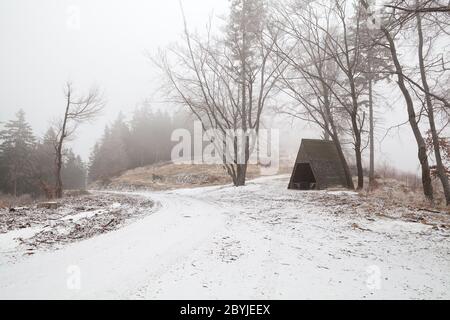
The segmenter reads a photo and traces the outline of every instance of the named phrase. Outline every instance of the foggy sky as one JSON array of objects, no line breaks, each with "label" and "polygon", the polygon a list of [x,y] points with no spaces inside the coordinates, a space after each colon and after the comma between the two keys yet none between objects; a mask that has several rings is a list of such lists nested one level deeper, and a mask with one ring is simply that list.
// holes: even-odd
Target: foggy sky
[{"label": "foggy sky", "polygon": [[[149,0],[78,0],[1,0],[0,8],[0,123],[13,118],[19,107],[23,109],[36,134],[42,137],[52,120],[63,112],[64,106],[63,86],[69,79],[79,92],[84,92],[92,85],[98,85],[103,91],[107,101],[107,106],[101,117],[91,124],[82,126],[71,145],[86,161],[94,143],[102,134],[104,125],[113,121],[120,110],[126,114],[133,111],[136,106],[147,99],[154,105],[163,108],[171,108],[155,99],[159,74],[144,52],[155,53],[160,48],[179,40],[183,27],[178,0],[153,1]],[[377,143],[378,158],[402,169],[416,172],[418,167],[416,146],[410,128],[406,126],[398,130],[391,131],[391,136],[385,139],[380,147]],[[204,29],[210,15],[223,15],[228,9],[228,0],[184,0],[183,4],[190,28]],[[320,137],[317,131],[306,129],[304,124],[298,124],[292,127],[277,123],[283,128],[282,139],[295,153],[302,137]],[[407,120],[402,99],[387,115],[379,114],[382,119],[377,136],[381,140],[387,127]],[[387,101],[396,101],[394,97],[387,97]]]}]

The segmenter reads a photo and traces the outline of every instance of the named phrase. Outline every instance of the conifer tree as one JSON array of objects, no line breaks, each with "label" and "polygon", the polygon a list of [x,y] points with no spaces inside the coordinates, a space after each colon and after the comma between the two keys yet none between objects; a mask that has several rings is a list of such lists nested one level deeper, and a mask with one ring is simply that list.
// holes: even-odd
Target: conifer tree
[{"label": "conifer tree", "polygon": [[16,115],[16,119],[8,121],[4,126],[4,128],[0,133],[0,164],[1,170],[6,174],[2,176],[1,186],[3,190],[16,196],[27,192],[31,192],[32,188],[30,184],[31,174],[30,166],[31,158],[35,148],[36,140],[30,125],[26,122],[24,110],[19,110]]}]

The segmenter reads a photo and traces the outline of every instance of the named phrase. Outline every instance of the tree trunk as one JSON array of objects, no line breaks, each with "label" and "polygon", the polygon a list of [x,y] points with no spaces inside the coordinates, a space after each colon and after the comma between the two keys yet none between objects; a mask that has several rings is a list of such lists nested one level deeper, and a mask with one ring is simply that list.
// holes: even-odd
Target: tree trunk
[{"label": "tree trunk", "polygon": [[13,192],[15,199],[17,196],[17,170],[16,166],[14,166],[14,170],[13,173],[14,171],[13,186]]},{"label": "tree trunk", "polygon": [[352,118],[352,123],[353,129],[355,136],[355,145],[354,143],[355,151],[355,157],[357,169],[358,182],[357,183],[357,190],[361,190],[363,188],[364,184],[364,179],[362,162],[361,143],[361,134],[359,130],[356,117],[356,113],[354,113],[351,118]]},{"label": "tree trunk", "polygon": [[[62,173],[61,175],[62,167],[62,157],[61,152],[62,151],[58,151],[56,162],[56,172],[55,174],[56,178],[55,191],[55,197],[58,198],[62,198],[62,191],[63,187],[62,180]],[[58,149],[59,150],[59,146]]]},{"label": "tree trunk", "polygon": [[343,166],[346,182],[347,188],[354,190],[354,185],[351,172],[350,170],[342,148],[336,127],[334,123],[334,120],[331,113],[331,109],[329,96],[329,91],[327,86],[325,82],[322,82],[323,86],[324,104],[324,119],[326,124],[325,126],[325,130],[332,140],[337,150],[339,158]]},{"label": "tree trunk", "polygon": [[[361,144],[362,146],[361,137],[361,131],[358,125],[357,117],[359,108],[356,90],[355,85],[355,77],[352,71],[348,71],[347,76],[350,86],[350,90],[352,102],[352,109],[350,113],[351,123],[355,141],[354,142],[355,156],[357,171],[358,180],[357,185],[357,190],[361,190],[364,185],[364,178],[362,162],[362,157]],[[350,66],[348,55],[347,56],[347,65]]]},{"label": "tree trunk", "polygon": [[429,121],[432,140],[436,163],[437,172],[442,184],[447,205],[450,205],[450,187],[448,179],[444,165],[442,161],[442,157],[440,148],[439,137],[437,133],[435,121],[434,112],[432,101],[429,92],[429,87],[425,69],[425,64],[423,52],[423,47],[424,43],[422,27],[421,18],[420,14],[416,14],[419,40],[418,52],[419,56],[419,63],[422,83],[425,91],[425,97]]},{"label": "tree trunk", "polygon": [[[239,148],[238,142],[238,138],[234,136],[233,143],[234,161],[234,165],[230,165],[236,168],[232,171],[229,167],[227,170],[233,181],[234,186],[245,186],[248,163],[250,153],[249,146],[249,137],[245,135],[243,139],[244,147]],[[243,163],[241,163],[242,157],[241,152],[244,152]],[[227,159],[224,157],[224,162]]]},{"label": "tree trunk", "polygon": [[409,122],[415,137],[418,148],[418,158],[421,165],[422,175],[422,182],[424,194],[429,200],[433,200],[433,190],[427,153],[426,145],[417,122],[412,98],[405,84],[405,82],[402,68],[398,58],[395,43],[389,31],[384,27],[381,28],[388,41],[398,80],[397,83],[404,97],[407,107]]},{"label": "tree trunk", "polygon": [[244,162],[243,164],[238,162],[236,168],[236,177],[235,186],[245,186],[248,163],[250,153],[249,146],[249,138],[246,134],[243,140],[244,146]]},{"label": "tree trunk", "polygon": [[343,166],[346,182],[347,188],[354,190],[354,185],[351,172],[350,170],[344,154],[336,128],[333,121],[329,118],[330,119],[329,123],[330,127],[330,132],[328,132],[331,137],[334,144],[337,150],[339,158]]},{"label": "tree trunk", "polygon": [[63,194],[63,189],[62,174],[61,174],[63,162],[62,156],[63,146],[64,140],[66,136],[66,132],[67,120],[68,115],[70,106],[70,89],[67,94],[67,103],[62,126],[61,132],[56,149],[56,154],[55,177],[56,182],[55,185],[55,198],[62,198]]},{"label": "tree trunk", "polygon": [[345,177],[347,185],[348,188],[354,190],[354,185],[351,172],[350,170],[344,154],[341,146],[340,143],[339,139],[333,139],[335,145],[338,152],[338,155],[343,165],[344,169]]},{"label": "tree trunk", "polygon": [[235,183],[234,183],[236,187],[241,186],[245,186],[246,179],[247,165],[248,164],[238,164],[236,168],[236,179]]},{"label": "tree trunk", "polygon": [[325,141],[330,141],[330,136],[326,130],[324,130],[324,136],[323,136]]},{"label": "tree trunk", "polygon": [[371,190],[374,186],[375,181],[374,156],[374,124],[373,101],[373,83],[371,77],[369,80],[369,138],[370,150],[369,173],[369,187]]},{"label": "tree trunk", "polygon": [[[325,129],[323,130],[324,132],[324,140],[329,141],[331,137],[329,131],[329,125],[330,127],[329,120],[327,114],[327,112],[325,112],[324,115],[324,125]],[[329,104],[328,97],[325,97],[325,103],[328,104]],[[325,93],[328,94],[328,92]]]},{"label": "tree trunk", "polygon": [[[241,25],[242,37],[242,50],[240,58],[241,60],[241,81],[242,85],[241,90],[242,94],[241,115],[241,128],[243,132],[244,136],[241,143],[244,143],[244,150],[241,148],[236,148],[240,150],[238,151],[235,149],[238,153],[244,151],[244,164],[240,163],[236,160],[236,177],[235,186],[245,186],[249,150],[248,137],[246,136],[247,130],[247,121],[248,117],[247,112],[247,80],[246,71],[247,73],[246,64],[247,60],[246,53],[246,36],[247,32],[245,22]],[[243,5],[243,12],[245,12],[245,7],[246,3],[244,0]],[[236,156],[239,160],[240,158],[236,152]]]}]

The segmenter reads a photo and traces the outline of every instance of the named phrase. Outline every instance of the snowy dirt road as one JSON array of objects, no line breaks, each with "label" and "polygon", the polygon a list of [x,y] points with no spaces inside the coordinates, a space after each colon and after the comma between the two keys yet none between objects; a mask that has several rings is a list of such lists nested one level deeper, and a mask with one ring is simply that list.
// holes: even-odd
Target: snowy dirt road
[{"label": "snowy dirt road", "polygon": [[[443,228],[434,229],[426,224],[385,218],[354,208],[359,196],[351,192],[302,192],[286,190],[287,176],[255,179],[242,188],[220,186],[151,193],[139,193],[159,203],[160,208],[155,213],[117,230],[69,245],[60,250],[49,252],[39,252],[29,257],[23,257],[14,262],[0,264],[0,298],[58,298],[155,299],[163,298],[178,299],[336,299],[391,299],[402,298],[425,299],[450,299],[450,230]],[[344,204],[336,206],[336,199]]]}]

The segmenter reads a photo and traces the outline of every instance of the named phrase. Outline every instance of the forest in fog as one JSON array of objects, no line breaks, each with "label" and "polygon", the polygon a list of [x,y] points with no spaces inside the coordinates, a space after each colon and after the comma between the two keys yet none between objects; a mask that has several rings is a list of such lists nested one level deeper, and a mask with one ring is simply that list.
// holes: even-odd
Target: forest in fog
[{"label": "forest in fog", "polygon": [[[191,30],[181,2],[179,8],[184,24],[181,39],[169,46],[149,54],[149,59],[159,72],[160,94],[166,103],[183,111],[164,110],[140,107],[131,114],[119,114],[116,120],[106,127],[100,140],[96,142],[90,157],[83,162],[70,148],[70,143],[83,134],[83,124],[91,123],[100,117],[107,104],[99,88],[94,87],[85,92],[75,90],[76,85],[69,82],[65,85],[60,114],[43,137],[37,137],[27,123],[25,114],[20,111],[16,118],[4,123],[0,137],[0,188],[2,192],[15,195],[28,193],[45,195],[50,198],[62,196],[63,189],[84,188],[87,181],[105,181],[125,170],[170,160],[170,152],[173,146],[170,136],[174,129],[186,126],[186,119],[200,121],[204,130],[215,129],[220,133],[212,140],[217,144],[226,144],[224,136],[228,130],[241,131],[245,134],[243,148],[237,146],[238,137],[229,145],[233,161],[224,161],[223,166],[235,186],[245,185],[249,155],[256,146],[251,144],[249,135],[258,135],[266,125],[262,119],[276,114],[287,123],[295,118],[307,123],[322,133],[321,137],[334,143],[344,167],[347,188],[362,190],[367,182],[370,189],[376,187],[376,164],[375,144],[392,129],[406,127],[414,139],[423,193],[431,202],[437,193],[444,196],[446,203],[450,204],[448,123],[449,119],[449,15],[447,1],[411,0],[388,0],[381,4],[371,0],[283,0],[277,1],[255,0],[232,0],[228,17],[211,18],[204,30]],[[390,116],[390,108],[402,110],[403,116],[394,128],[381,129],[376,115]],[[385,106],[395,96],[395,105]]]},{"label": "forest in fog", "polygon": [[[360,190],[364,187],[364,155],[369,155],[369,185],[375,186],[375,172],[374,153],[375,111],[390,116],[377,94],[390,95],[393,91],[400,97],[395,108],[404,108],[403,126],[409,126],[417,147],[417,161],[420,165],[423,193],[431,201],[434,197],[433,177],[439,179],[447,204],[450,204],[448,130],[449,110],[449,7],[447,1],[411,0],[382,1],[382,5],[370,0],[298,1],[231,1],[230,15],[221,33],[217,34],[209,28],[204,32],[192,32],[185,17],[184,42],[160,52],[158,62],[167,82],[168,94],[175,101],[188,107],[207,128],[254,130],[257,135],[261,125],[261,115],[271,106],[279,112],[309,122],[322,131],[324,139],[333,141],[343,164],[348,188]],[[226,163],[225,167],[237,186],[245,184],[247,164]],[[243,153],[247,159],[251,146],[248,137],[245,147],[234,154]],[[357,180],[355,185],[349,163],[355,163]],[[346,153],[343,147],[351,145],[352,155]]]},{"label": "forest in fog", "polygon": [[[99,141],[95,144],[88,162],[83,161],[80,156],[75,154],[70,147],[65,147],[63,151],[62,181],[65,189],[80,189],[84,190],[89,182],[98,181],[102,183],[107,183],[108,179],[126,170],[161,162],[169,161],[173,144],[171,140],[171,134],[174,129],[181,128],[189,128],[189,115],[185,112],[179,112],[172,116],[165,112],[158,111],[154,112],[146,105],[135,109],[131,119],[127,119],[121,112],[113,123],[104,127],[104,133]],[[26,194],[41,196],[54,197],[55,173],[58,135],[53,127],[49,128],[43,137],[39,138],[28,123],[24,112],[19,110],[15,119],[8,121],[0,133],[0,173],[0,191],[4,193],[19,196]]]},{"label": "forest in fog", "polygon": [[[132,0],[69,0],[0,0],[0,299],[114,299],[135,300],[177,299],[176,305],[158,303],[167,318],[262,318],[261,305],[272,320],[290,304],[274,305],[270,299],[417,300],[450,298],[450,0]],[[292,312],[302,313],[297,305]]]}]

